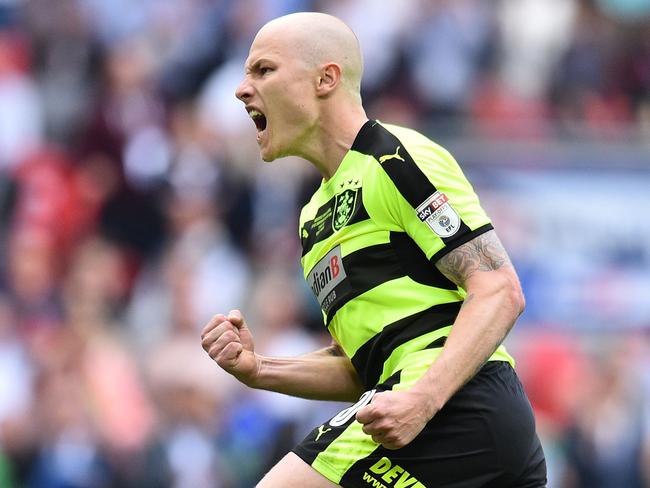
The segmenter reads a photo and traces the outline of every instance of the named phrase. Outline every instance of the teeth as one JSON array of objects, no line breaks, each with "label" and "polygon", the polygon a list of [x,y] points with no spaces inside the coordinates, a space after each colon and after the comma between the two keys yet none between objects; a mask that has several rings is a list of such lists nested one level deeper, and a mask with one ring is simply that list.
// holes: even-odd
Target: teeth
[{"label": "teeth", "polygon": [[260,112],[256,110],[252,110],[249,112],[249,116],[253,119],[263,117],[264,115]]}]

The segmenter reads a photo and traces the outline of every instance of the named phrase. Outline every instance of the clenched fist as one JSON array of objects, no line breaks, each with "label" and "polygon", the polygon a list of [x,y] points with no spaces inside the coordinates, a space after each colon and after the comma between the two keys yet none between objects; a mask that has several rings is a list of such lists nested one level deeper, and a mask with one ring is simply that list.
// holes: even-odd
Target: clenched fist
[{"label": "clenched fist", "polygon": [[245,384],[249,385],[255,381],[259,368],[258,359],[254,351],[254,345],[252,336],[239,310],[233,310],[226,316],[222,314],[216,314],[204,328],[201,335],[202,347],[219,366]]},{"label": "clenched fist", "polygon": [[356,420],[363,425],[363,432],[371,436],[373,440],[388,449],[398,449],[407,445],[420,433],[432,416],[427,397],[410,389],[401,391],[385,391],[376,394],[370,403],[359,410],[356,415]]}]

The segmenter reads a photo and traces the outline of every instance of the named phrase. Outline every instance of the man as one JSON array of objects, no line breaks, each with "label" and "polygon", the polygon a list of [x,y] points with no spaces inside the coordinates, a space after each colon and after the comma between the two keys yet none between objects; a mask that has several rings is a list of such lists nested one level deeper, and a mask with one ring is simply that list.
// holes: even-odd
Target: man
[{"label": "man", "polygon": [[540,487],[546,484],[545,464],[529,402],[511,366],[513,362],[501,343],[525,305],[517,276],[478,199],[455,161],[445,150],[417,132],[367,119],[360,100],[362,62],[358,42],[352,31],[337,18],[317,13],[298,13],[275,19],[263,27],[254,39],[245,68],[245,76],[236,93],[256,125],[258,146],[265,162],[293,154],[309,160],[323,175],[323,182],[301,214],[300,228],[305,276],[321,306],[327,328],[335,340],[329,348],[291,359],[264,357],[255,353],[252,335],[239,311],[215,316],[202,332],[202,346],[219,365],[248,386],[306,398],[355,402],[319,427],[271,470],[257,486],[264,488],[381,487]]}]

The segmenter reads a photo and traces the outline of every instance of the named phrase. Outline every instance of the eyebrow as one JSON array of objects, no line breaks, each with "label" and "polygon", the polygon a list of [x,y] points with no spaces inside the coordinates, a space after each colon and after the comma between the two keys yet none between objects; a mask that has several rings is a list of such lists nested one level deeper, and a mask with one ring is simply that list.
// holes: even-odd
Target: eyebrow
[{"label": "eyebrow", "polygon": [[266,58],[259,58],[254,62],[245,66],[245,73],[249,73],[256,70],[263,63],[268,62],[272,62],[270,59]]}]

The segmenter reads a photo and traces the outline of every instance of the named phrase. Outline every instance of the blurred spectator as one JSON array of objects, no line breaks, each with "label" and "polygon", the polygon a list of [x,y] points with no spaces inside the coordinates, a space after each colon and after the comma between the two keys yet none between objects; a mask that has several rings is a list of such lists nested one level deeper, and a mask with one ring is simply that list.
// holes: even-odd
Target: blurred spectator
[{"label": "blurred spectator", "polygon": [[31,63],[29,45],[25,37],[16,33],[0,31],[0,172],[5,171],[18,165],[27,154],[41,143],[43,136],[43,108],[40,103],[38,89],[29,73]]},{"label": "blurred spectator", "polygon": [[500,66],[502,79],[507,91],[512,91],[521,98],[539,99],[545,96],[552,75],[560,57],[565,51],[570,41],[576,14],[578,0],[504,0],[500,9],[499,22],[501,37],[500,49],[502,53]]},{"label": "blurred spectator", "polygon": [[41,0],[33,0],[25,3],[23,13],[25,26],[32,40],[34,64],[33,72],[39,89],[46,133],[49,139],[73,147],[77,143],[85,124],[87,124],[93,96],[96,94],[100,71],[102,51],[81,8],[80,2],[76,0],[62,0],[57,5],[57,9],[52,9],[49,2]]},{"label": "blurred spectator", "polygon": [[0,486],[10,486],[14,484],[11,480],[15,478],[20,469],[17,462],[20,455],[28,450],[27,446],[28,442],[27,425],[34,398],[34,366],[30,360],[27,350],[18,333],[16,318],[6,297],[0,296]]},{"label": "blurred spectator", "polygon": [[200,325],[205,323],[218,311],[227,311],[239,306],[244,302],[249,276],[249,265],[237,248],[233,246],[224,223],[216,221],[210,193],[206,194],[200,184],[198,188],[184,184],[171,193],[167,206],[172,235],[169,245],[161,256],[161,261],[151,261],[138,276],[130,309],[130,322],[140,344],[149,344],[164,337],[173,327],[198,332]]},{"label": "blurred spectator", "polygon": [[424,2],[416,23],[416,27],[410,31],[411,40],[407,47],[407,57],[416,92],[426,107],[425,112],[437,116],[448,116],[463,113],[467,108],[480,73],[489,51],[492,39],[494,26],[492,15],[493,9],[486,3],[479,0],[464,0],[460,1],[446,1]]},{"label": "blurred spectator", "polygon": [[552,92],[559,120],[565,122],[565,128],[574,131],[580,131],[582,123],[601,134],[619,135],[622,124],[629,123],[632,117],[630,96],[623,93],[620,76],[624,74],[618,65],[621,54],[621,40],[625,35],[590,2],[582,2],[568,47],[555,73],[556,77]]},{"label": "blurred spectator", "polygon": [[216,369],[208,358],[200,353],[200,345],[192,331],[175,331],[166,342],[153,349],[148,360],[149,376],[161,415],[159,429],[165,463],[169,471],[169,487],[215,487],[220,488],[232,486],[235,467],[224,462],[226,444],[217,442],[222,434],[219,419],[226,417],[226,409],[231,400],[232,384],[222,371]]},{"label": "blurred spectator", "polygon": [[92,228],[94,216],[91,207],[84,205],[90,203],[86,199],[70,159],[63,150],[53,147],[42,147],[29,154],[15,171],[16,197],[13,208],[12,223],[17,232],[23,229],[35,229],[43,233],[51,240],[56,252],[66,253],[86,231]]},{"label": "blurred spectator", "polygon": [[61,291],[58,287],[60,274],[59,263],[56,258],[57,254],[57,249],[54,241],[48,233],[36,227],[26,227],[17,230],[12,234],[7,255],[8,259],[7,274],[7,295],[11,301],[16,318],[17,328],[25,337],[29,337],[31,333],[38,333],[39,329],[55,328],[61,326],[64,319],[60,298]]},{"label": "blurred spectator", "polygon": [[566,467],[564,447],[566,432],[578,408],[579,397],[584,390],[586,379],[591,377],[593,371],[578,340],[566,333],[529,333],[519,336],[517,370],[535,412],[538,432],[542,439],[548,468],[548,486],[563,486],[562,481]]},{"label": "blurred spectator", "polygon": [[[411,28],[418,15],[418,11],[421,6],[417,0],[403,0],[398,3],[394,2],[374,2],[370,0],[359,0],[350,2],[345,0],[325,0],[316,4],[316,9],[336,16],[344,20],[358,36],[364,59],[364,74],[362,82],[362,93],[371,98],[377,95],[382,90],[392,91],[392,84],[401,82],[400,77],[395,76],[401,68],[400,64],[401,44],[404,40],[404,36]],[[394,91],[399,92],[399,88]]]},{"label": "blurred spectator", "polygon": [[292,268],[296,265],[295,256],[299,253],[296,226],[298,219],[298,210],[305,202],[298,202],[301,182],[313,169],[302,160],[294,159],[283,160],[282,166],[274,167],[264,166],[255,173],[253,181],[254,185],[252,197],[253,209],[252,236],[253,241],[252,256],[256,263],[263,269],[267,269],[276,264],[283,264]]},{"label": "blurred spectator", "polygon": [[648,479],[644,479],[644,465],[648,459],[642,448],[647,445],[646,430],[642,427],[647,420],[643,406],[643,392],[639,390],[634,371],[635,366],[624,349],[613,347],[603,360],[594,365],[594,374],[581,380],[588,383],[583,390],[584,394],[579,397],[580,403],[576,405],[574,422],[569,428],[567,434],[567,460],[565,486],[592,488],[623,486],[631,488],[641,488],[647,485]]}]

